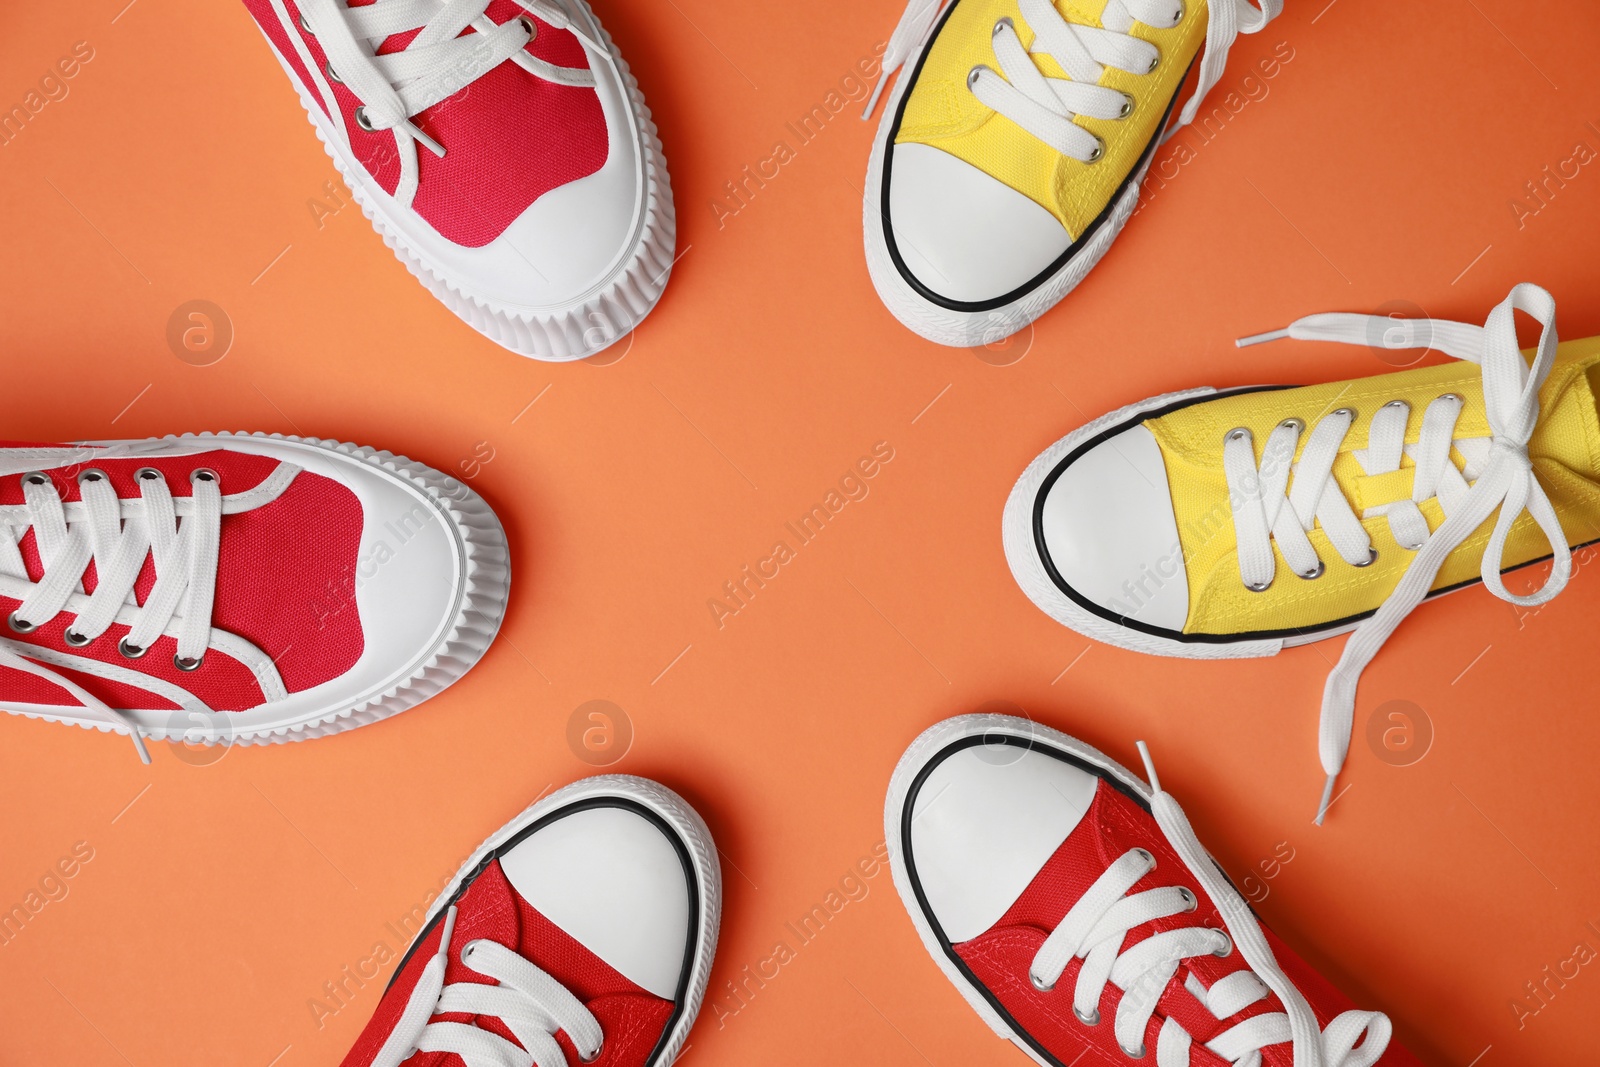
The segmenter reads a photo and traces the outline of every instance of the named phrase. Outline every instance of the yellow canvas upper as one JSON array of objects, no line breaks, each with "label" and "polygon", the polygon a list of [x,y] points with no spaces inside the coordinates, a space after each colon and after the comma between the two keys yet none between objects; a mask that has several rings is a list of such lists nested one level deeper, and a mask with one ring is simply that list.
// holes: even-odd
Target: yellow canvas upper
[{"label": "yellow canvas upper", "polygon": [[[1406,456],[1399,471],[1367,477],[1352,453],[1365,448],[1372,415],[1387,401],[1404,400],[1411,406],[1406,443],[1418,442],[1425,406],[1444,393],[1456,393],[1465,399],[1454,438],[1489,437],[1479,367],[1468,362],[1451,363],[1312,387],[1245,393],[1196,404],[1145,422],[1162,451],[1188,577],[1189,605],[1186,633],[1232,634],[1318,626],[1377,609],[1391,593],[1416,554],[1397,544],[1383,515],[1361,520],[1379,556],[1369,567],[1354,567],[1342,561],[1319,524],[1308,535],[1327,569],[1319,579],[1301,579],[1290,570],[1273,541],[1277,570],[1272,586],[1260,593],[1248,590],[1240,578],[1228,485],[1222,468],[1223,436],[1238,426],[1252,431],[1258,465],[1269,434],[1283,419],[1300,418],[1309,429],[1327,412],[1347,406],[1357,412],[1332,473],[1359,518],[1364,509],[1410,497],[1414,464]],[[1600,540],[1600,427],[1595,388],[1600,382],[1599,337],[1564,343],[1540,396],[1541,417],[1527,449],[1536,475],[1553,503],[1571,546]],[[1432,588],[1436,590],[1477,578],[1493,521],[1491,517],[1448,558]],[[1531,517],[1525,513],[1516,521],[1503,556],[1507,568],[1549,555],[1550,549]],[[1432,530],[1445,518],[1436,498],[1419,505]],[[1453,447],[1451,461],[1461,469],[1466,459]],[[1301,434],[1296,462],[1310,434]]]},{"label": "yellow canvas upper", "polygon": [[[974,65],[1000,69],[990,40],[997,20],[1010,17],[1025,48],[1032,45],[1036,35],[1023,18],[1015,0],[960,0],[933,42],[915,85],[908,93],[896,143],[921,143],[936,147],[971,164],[1048,209],[1075,239],[1102,213],[1160,127],[1165,111],[1204,41],[1209,14],[1205,0],[1191,0],[1179,25],[1163,31],[1136,23],[1129,35],[1155,44],[1162,56],[1156,72],[1139,76],[1108,67],[1099,84],[1119,90],[1135,99],[1135,111],[1123,120],[1100,120],[1078,116],[1076,123],[1102,139],[1106,154],[1093,164],[1082,163],[1059,153],[1010,120],[981,103],[967,87],[967,77]],[[1097,27],[1106,0],[1057,0],[1056,8],[1071,22]],[[1035,55],[1033,60],[1046,77],[1065,77],[1064,71],[1047,55]]]}]

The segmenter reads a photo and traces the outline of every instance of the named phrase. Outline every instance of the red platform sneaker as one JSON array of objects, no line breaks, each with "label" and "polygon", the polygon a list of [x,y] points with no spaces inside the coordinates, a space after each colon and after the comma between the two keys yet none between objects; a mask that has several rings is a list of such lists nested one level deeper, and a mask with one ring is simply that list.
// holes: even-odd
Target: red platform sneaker
[{"label": "red platform sneaker", "polygon": [[1178,804],[1161,788],[1141,743],[1150,785],[1089,746],[1026,719],[967,714],[924,731],[902,758],[891,780],[885,816],[893,877],[922,940],[941,968],[993,1030],[1048,1067],[1119,1063],[1148,1056],[1157,1067],[1416,1067],[1418,1061],[1392,1040],[1392,1025],[1384,1014],[1359,1010],[1262,925],[1198,841]]},{"label": "red platform sneaker", "polygon": [[675,224],[669,183],[655,128],[630,70],[584,0],[468,0],[448,3],[402,0],[244,0],[295,87],[314,127],[355,198],[391,249],[433,294],[473,327],[511,351],[543,360],[571,360],[593,355],[633,329],[659,298],[674,260]]},{"label": "red platform sneaker", "polygon": [[433,907],[343,1067],[574,1067],[665,1067],[678,1056],[703,999],[719,929],[721,886],[714,845],[702,820],[680,797],[654,782],[628,776],[599,776],[579,781],[536,803],[484,843]]},{"label": "red platform sneaker", "polygon": [[504,531],[488,505],[460,482],[392,453],[311,439],[205,434],[139,441],[0,445],[0,614],[0,708],[13,713],[131,734],[147,762],[143,738],[230,743],[278,742],[334,733],[408,709],[457,680],[481,657],[499,628],[510,583]]}]

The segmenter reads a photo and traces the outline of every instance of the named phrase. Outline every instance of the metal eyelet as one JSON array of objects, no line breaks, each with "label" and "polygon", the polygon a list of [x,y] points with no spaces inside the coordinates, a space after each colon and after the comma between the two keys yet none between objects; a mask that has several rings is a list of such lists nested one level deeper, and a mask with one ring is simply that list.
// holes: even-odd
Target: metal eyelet
[{"label": "metal eyelet", "polygon": [[219,480],[217,473],[209,468],[198,468],[190,473],[190,483],[199,482],[215,483]]},{"label": "metal eyelet", "polygon": [[1292,417],[1282,420],[1278,425],[1280,428],[1287,427],[1295,429],[1298,432],[1303,432],[1305,428],[1305,423],[1300,419],[1296,417]]},{"label": "metal eyelet", "polygon": [[26,634],[31,633],[38,629],[37,624],[27,622],[19,618],[17,611],[13,611],[8,615],[7,620],[9,626],[12,631],[21,634]]},{"label": "metal eyelet", "polygon": [[971,90],[975,85],[981,74],[988,71],[989,68],[981,64],[975,66],[970,69],[966,79],[967,87]]},{"label": "metal eyelet", "polygon": [[1131,115],[1135,109],[1136,105],[1135,98],[1130,94],[1124,94],[1124,102],[1119,112],[1119,119],[1125,119]]},{"label": "metal eyelet", "polygon": [[1043,983],[1030,969],[1028,975],[1030,983],[1037,991],[1044,992],[1051,992],[1054,988],[1056,983]]},{"label": "metal eyelet", "polygon": [[87,468],[79,473],[76,480],[79,484],[100,482],[107,477],[103,471],[95,468]]},{"label": "metal eyelet", "polygon": [[1226,958],[1232,954],[1234,947],[1233,939],[1224,931],[1215,931],[1223,940],[1223,944],[1221,948],[1213,950],[1213,955],[1222,958]]},{"label": "metal eyelet", "polygon": [[1437,400],[1448,400],[1452,399],[1461,404],[1465,404],[1465,399],[1459,394],[1452,392],[1448,392],[1439,396]]},{"label": "metal eyelet", "polygon": [[1096,136],[1096,145],[1088,159],[1084,161],[1087,164],[1093,164],[1098,162],[1105,156],[1105,142]]},{"label": "metal eyelet", "polygon": [[193,659],[186,659],[175,653],[173,660],[174,666],[179,670],[185,672],[192,672],[198,669],[204,663],[204,655]]},{"label": "metal eyelet", "polygon": [[1272,580],[1269,580],[1261,583],[1254,583],[1246,582],[1245,585],[1248,590],[1255,593],[1266,592],[1273,584]]},{"label": "metal eyelet", "polygon": [[1078,1011],[1075,1004],[1073,1010],[1075,1016],[1084,1026],[1097,1026],[1101,1020],[1101,1015],[1098,1009],[1092,1009],[1087,1015]]},{"label": "metal eyelet", "polygon": [[1369,566],[1377,560],[1378,556],[1378,550],[1374,547],[1369,547],[1369,553],[1367,561],[1353,564],[1354,566],[1363,568]]},{"label": "metal eyelet", "polygon": [[1242,427],[1238,427],[1227,432],[1224,436],[1225,441],[1240,441],[1249,440],[1251,435],[1248,429]]},{"label": "metal eyelet", "polygon": [[1382,405],[1386,408],[1408,407],[1407,402],[1400,400],[1392,400]]},{"label": "metal eyelet", "polygon": [[1011,18],[1008,16],[998,19],[992,28],[992,36],[998,36],[1003,29],[1009,28],[1014,31],[1014,24]]},{"label": "metal eyelet", "polygon": [[300,27],[306,34],[315,36],[314,31],[307,21],[304,11],[302,9],[298,14],[298,22]]},{"label": "metal eyelet", "polygon": [[1141,1043],[1137,1049],[1131,1050],[1119,1044],[1119,1048],[1126,1057],[1133,1059],[1141,1059],[1146,1055],[1147,1049],[1145,1044]]},{"label": "metal eyelet", "polygon": [[1192,912],[1197,910],[1198,904],[1197,896],[1190,890],[1186,887],[1180,886],[1178,888],[1185,902],[1187,912]]},{"label": "metal eyelet", "polygon": [[1156,71],[1160,64],[1160,56],[1158,52],[1153,58],[1147,69],[1146,73],[1147,75]]},{"label": "metal eyelet", "polygon": [[1181,22],[1186,13],[1186,8],[1181,2],[1174,13],[1172,25],[1175,26]]},{"label": "metal eyelet", "polygon": [[537,27],[532,18],[525,15],[520,15],[515,20],[526,29],[529,35],[530,43],[537,37]]},{"label": "metal eyelet", "polygon": [[1326,569],[1324,562],[1319,559],[1316,566],[1313,570],[1305,572],[1297,572],[1299,577],[1304,580],[1313,580],[1319,578],[1325,573]]},{"label": "metal eyelet", "polygon": [[339,84],[345,84],[344,79],[340,77],[331,65],[331,60],[324,63],[324,69],[327,76],[332,82]]},{"label": "metal eyelet", "polygon": [[598,1059],[604,1048],[604,1038],[603,1034],[601,1040],[592,1053],[586,1056],[581,1052],[579,1052],[579,1059],[583,1064],[591,1063]]},{"label": "metal eyelet", "polygon": [[357,106],[353,113],[353,117],[358,127],[364,131],[369,132],[375,132],[375,127],[370,123],[364,106]]},{"label": "metal eyelet", "polygon": [[1149,865],[1149,869],[1154,869],[1156,865],[1156,860],[1153,854],[1147,850],[1142,848],[1136,848],[1132,850],[1134,854],[1141,856]]},{"label": "metal eyelet", "polygon": [[50,480],[48,476],[41,472],[34,471],[24,474],[21,479],[24,484],[38,486],[47,485]]},{"label": "metal eyelet", "polygon": [[1344,415],[1348,415],[1352,422],[1356,419],[1357,413],[1355,409],[1348,407],[1342,407],[1330,413],[1330,416]]},{"label": "metal eyelet", "polygon": [[153,481],[158,480],[162,477],[161,473],[153,468],[147,467],[139,468],[135,473],[135,479],[142,481]]},{"label": "metal eyelet", "polygon": [[80,634],[68,627],[63,631],[63,639],[66,644],[72,647],[79,648],[85,647],[91,642],[92,638]]},{"label": "metal eyelet", "polygon": [[143,647],[131,644],[125,636],[118,641],[117,650],[123,657],[131,660],[140,658],[148,652],[148,647]]}]

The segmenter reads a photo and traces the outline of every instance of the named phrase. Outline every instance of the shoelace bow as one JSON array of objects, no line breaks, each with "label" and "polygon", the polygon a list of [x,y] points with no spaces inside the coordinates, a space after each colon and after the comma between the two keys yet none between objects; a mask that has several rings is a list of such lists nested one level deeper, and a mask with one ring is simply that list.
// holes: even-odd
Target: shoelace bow
[{"label": "shoelace bow", "polygon": [[[353,8],[341,0],[300,0],[302,26],[317,38],[327,56],[328,77],[344,83],[361,102],[355,114],[357,124],[368,130],[400,130],[441,158],[447,149],[414,123],[412,117],[462,90],[508,59],[533,75],[562,85],[594,86],[592,71],[560,67],[527,54],[525,48],[537,33],[536,23],[524,16],[497,25],[484,14],[492,0],[383,0]],[[597,54],[605,51],[551,0],[517,0],[524,10],[550,25],[571,32]],[[375,50],[391,35],[419,31],[407,47],[392,54],[378,55]]]},{"label": "shoelace bow", "polygon": [[[1368,474],[1399,470],[1402,452],[1415,459],[1413,498],[1384,507],[1395,540],[1416,553],[1396,588],[1372,616],[1355,628],[1324,687],[1318,748],[1326,778],[1316,822],[1322,823],[1351,740],[1356,692],[1361,674],[1399,624],[1428,594],[1446,559],[1498,509],[1499,513],[1481,560],[1481,580],[1495,596],[1522,607],[1548,603],[1564,589],[1572,573],[1571,551],[1553,506],[1533,471],[1527,448],[1540,416],[1538,393],[1551,371],[1558,344],[1553,296],[1541,287],[1523,282],[1492,310],[1483,327],[1446,320],[1410,320],[1410,330],[1396,331],[1396,320],[1357,314],[1318,314],[1298,320],[1285,329],[1239,340],[1240,346],[1287,337],[1365,345],[1380,337],[1387,349],[1428,348],[1480,365],[1490,440],[1452,442],[1463,399],[1450,393],[1431,402],[1425,410],[1420,440],[1414,447],[1403,444],[1410,409],[1398,400],[1379,409],[1370,425],[1368,450],[1355,456]],[[1238,539],[1241,579],[1252,589],[1265,589],[1274,575],[1273,540],[1303,579],[1323,573],[1305,533],[1318,521],[1343,560],[1359,567],[1376,557],[1370,539],[1331,476],[1331,466],[1356,414],[1342,408],[1324,417],[1312,431],[1285,498],[1291,459],[1302,425],[1289,419],[1271,434],[1259,469],[1249,431],[1233,430],[1224,436],[1224,466]],[[1526,510],[1551,544],[1554,566],[1542,587],[1525,597],[1508,591],[1501,578],[1505,543],[1514,523]],[[1526,312],[1542,325],[1531,368],[1517,345],[1514,312]],[[1447,517],[1431,534],[1417,505],[1435,496]],[[1469,460],[1465,476],[1449,459],[1452,443]]]},{"label": "shoelace bow", "polygon": [[[1308,1002],[1280,968],[1250,908],[1202,848],[1179,804],[1162,790],[1146,744],[1138,744],[1153,794],[1152,811],[1159,828],[1222,915],[1227,932],[1197,924],[1154,933],[1123,949],[1128,932],[1144,923],[1197,910],[1197,898],[1184,887],[1162,887],[1131,894],[1132,887],[1157,864],[1148,850],[1134,849],[1115,860],[1078,900],[1037,951],[1029,969],[1029,980],[1040,990],[1051,990],[1073,958],[1082,959],[1074,991],[1073,1011],[1086,1026],[1100,1023],[1099,1002],[1108,983],[1123,990],[1113,1023],[1118,1047],[1132,1059],[1146,1055],[1145,1032],[1163,993],[1185,959],[1229,954],[1236,946],[1251,969],[1226,976],[1206,988],[1190,973],[1184,986],[1221,1021],[1276,993],[1285,1011],[1262,1013],[1236,1023],[1204,1044],[1207,1049],[1240,1067],[1259,1067],[1262,1048],[1292,1041],[1294,1067],[1369,1067],[1384,1053],[1392,1035],[1391,1021],[1381,1012],[1346,1010],[1321,1029]],[[1170,1016],[1157,1032],[1157,1067],[1187,1067],[1194,1038]]]},{"label": "shoelace bow", "polygon": [[[599,1022],[588,1008],[552,976],[500,943],[481,939],[467,942],[460,950],[460,961],[472,971],[494,979],[498,984],[467,983],[444,984],[457,911],[453,905],[447,913],[438,950],[425,966],[398,1021],[372,1062],[372,1067],[398,1067],[416,1051],[454,1053],[469,1067],[567,1067],[567,1058],[552,1034],[565,1030],[585,1064],[599,1056],[604,1040]],[[429,1021],[435,1014],[458,1013],[499,1018],[518,1040],[519,1045],[469,1023]]]},{"label": "shoelace bow", "polygon": [[[993,30],[993,46],[1000,73],[980,64],[968,72],[967,87],[982,103],[1005,116],[1054,149],[1081,162],[1093,163],[1105,153],[1102,141],[1073,120],[1078,116],[1111,120],[1125,119],[1135,108],[1134,100],[1120,91],[1098,84],[1108,67],[1139,75],[1154,73],[1161,61],[1157,46],[1129,35],[1136,22],[1158,29],[1175,27],[1186,14],[1185,0],[1108,0],[1097,27],[1068,21],[1051,0],[1018,0],[1019,10],[1035,37],[1031,47],[1024,47],[1011,18],[999,19]],[[1213,0],[1196,88],[1167,135],[1193,120],[1201,103],[1222,76],[1229,51],[1240,33],[1257,33],[1282,11],[1283,0]],[[870,116],[890,76],[903,66],[925,39],[952,0],[910,0],[889,41],[881,75],[862,116]],[[1050,55],[1068,77],[1046,77],[1033,61],[1032,54]]]},{"label": "shoelace bow", "polygon": [[[76,612],[63,637],[70,647],[82,647],[101,637],[116,622],[130,627],[117,646],[125,658],[138,660],[175,621],[177,637],[176,666],[185,671],[199,668],[209,646],[223,503],[217,474],[207,469],[194,471],[191,497],[174,498],[161,472],[145,467],[135,473],[140,497],[120,499],[103,472],[90,468],[79,473],[80,501],[64,503],[49,476],[35,471],[22,476],[25,504],[0,507],[6,535],[0,537],[0,594],[22,601],[6,620],[11,631],[28,634],[64,611]],[[138,726],[124,711],[112,708],[45,663],[35,662],[49,652],[21,642],[0,641],[0,663],[45,679],[71,693],[85,707],[128,729],[143,762],[151,762]],[[18,543],[31,527],[44,571],[37,584],[30,579]],[[153,562],[156,579],[142,607],[133,591],[147,555]],[[83,578],[92,561],[97,582],[93,594],[83,593]]]}]

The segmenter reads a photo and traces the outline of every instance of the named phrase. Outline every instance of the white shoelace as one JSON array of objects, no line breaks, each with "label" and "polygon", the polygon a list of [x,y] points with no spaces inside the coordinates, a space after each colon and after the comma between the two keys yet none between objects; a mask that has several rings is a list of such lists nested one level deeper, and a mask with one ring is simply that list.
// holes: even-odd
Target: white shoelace
[{"label": "white shoelace", "polygon": [[[1136,21],[1159,30],[1176,26],[1186,14],[1185,0],[1108,0],[1098,27],[1068,22],[1051,0],[1018,0],[1022,16],[1035,35],[1031,48],[1025,48],[1011,19],[1001,19],[993,29],[993,45],[1000,72],[979,64],[968,73],[967,87],[982,103],[1010,119],[1055,150],[1086,164],[1097,161],[1105,152],[1100,139],[1073,121],[1078,116],[1110,120],[1125,119],[1135,108],[1134,100],[1120,91],[1097,84],[1108,67],[1141,76],[1155,72],[1162,58],[1155,45],[1129,35]],[[1181,111],[1172,131],[1192,121],[1203,99],[1222,76],[1229,51],[1240,33],[1256,33],[1281,12],[1284,0],[1213,0],[1196,89]],[[924,41],[951,0],[910,0],[887,45],[882,73],[862,116],[869,118],[888,79]],[[1033,60],[1034,53],[1048,55],[1065,71],[1067,78],[1045,77]]]},{"label": "white shoelace", "polygon": [[[1452,439],[1463,399],[1450,393],[1433,400],[1425,410],[1420,439],[1414,446],[1404,444],[1409,407],[1398,400],[1383,406],[1371,418],[1367,450],[1353,453],[1367,475],[1399,470],[1402,453],[1413,457],[1416,472],[1412,497],[1366,512],[1387,515],[1392,534],[1405,549],[1416,552],[1398,585],[1377,611],[1354,630],[1324,688],[1318,748],[1326,778],[1316,822],[1321,824],[1349,749],[1360,674],[1403,620],[1427,596],[1449,555],[1500,509],[1479,568],[1483,582],[1494,595],[1518,606],[1538,606],[1561,593],[1573,572],[1570,547],[1549,498],[1534,475],[1527,447],[1540,415],[1538,394],[1552,367],[1558,345],[1553,296],[1527,282],[1516,286],[1481,327],[1446,320],[1414,319],[1409,330],[1396,330],[1395,319],[1340,313],[1304,317],[1283,330],[1241,339],[1240,346],[1286,337],[1367,345],[1379,337],[1387,349],[1428,348],[1480,365],[1490,439]],[[1273,540],[1302,579],[1319,577],[1323,568],[1305,535],[1317,521],[1344,562],[1360,567],[1375,558],[1370,539],[1330,474],[1334,458],[1357,413],[1341,408],[1319,419],[1294,470],[1293,486],[1285,489],[1302,423],[1287,419],[1270,434],[1259,469],[1249,431],[1237,428],[1224,436],[1223,461],[1238,542],[1241,578],[1250,589],[1265,589],[1274,578]],[[1553,549],[1553,568],[1541,589],[1524,597],[1509,592],[1501,578],[1505,543],[1512,526],[1525,510],[1535,519]],[[1519,310],[1540,321],[1541,332],[1531,369],[1517,345],[1514,313]],[[1417,505],[1436,496],[1447,519],[1431,533]],[[1467,470],[1459,471],[1449,457],[1452,445],[1467,459]]]},{"label": "white shoelace", "polygon": [[[69,647],[86,647],[119,621],[130,628],[117,647],[130,660],[141,658],[170,625],[176,623],[177,650],[174,661],[181,671],[198,669],[212,641],[211,625],[223,503],[216,473],[198,469],[191,478],[192,496],[175,499],[160,471],[144,467],[135,474],[140,493],[137,499],[120,499],[103,473],[90,467],[79,474],[80,502],[64,503],[50,477],[36,472],[22,476],[25,504],[0,507],[0,593],[22,602],[7,620],[10,630],[27,634],[65,610],[77,613],[64,632]],[[0,647],[0,663],[45,679],[67,690],[85,706],[128,728],[143,762],[151,762],[138,727],[131,717],[96,698],[56,670],[29,659],[30,645],[12,641]],[[31,527],[44,570],[37,584],[30,579],[18,544]],[[142,607],[133,591],[147,556],[153,561],[156,579]],[[97,582],[93,594],[83,593],[83,577],[92,561]]]},{"label": "white shoelace", "polygon": [[[447,912],[438,951],[425,966],[396,1025],[374,1059],[371,1067],[398,1067],[416,1051],[453,1053],[461,1057],[467,1067],[567,1067],[567,1058],[552,1034],[565,1030],[585,1064],[598,1057],[604,1040],[600,1024],[588,1008],[551,975],[499,943],[482,939],[467,942],[460,951],[460,961],[472,971],[494,979],[499,984],[463,983],[444,985],[457,910],[453,905]],[[469,1023],[429,1021],[435,1014],[460,1013],[499,1018],[523,1047]]]},{"label": "white shoelace", "polygon": [[[1245,1018],[1204,1044],[1210,1051],[1242,1067],[1259,1067],[1262,1048],[1292,1041],[1294,1067],[1369,1067],[1383,1054],[1393,1033],[1390,1021],[1383,1013],[1353,1010],[1340,1014],[1322,1031],[1308,1002],[1280,968],[1252,912],[1201,846],[1180,806],[1161,788],[1146,744],[1138,744],[1153,793],[1152,812],[1161,831],[1220,912],[1228,932],[1198,925],[1154,933],[1123,949],[1128,932],[1147,922],[1196,910],[1196,897],[1183,887],[1162,887],[1131,894],[1132,887],[1157,864],[1151,852],[1134,848],[1114,861],[1074,905],[1036,953],[1028,973],[1036,988],[1051,989],[1074,957],[1083,961],[1075,984],[1073,1011],[1086,1026],[1100,1023],[1099,1003],[1108,983],[1123,990],[1114,1021],[1114,1036],[1125,1054],[1134,1059],[1146,1055],[1144,1036],[1163,993],[1185,959],[1229,954],[1236,946],[1251,969],[1226,976],[1207,989],[1190,973],[1184,986],[1221,1021],[1276,993],[1286,1010]],[[1156,1067],[1188,1067],[1193,1038],[1178,1022],[1167,1017],[1157,1034]]]},{"label": "white shoelace", "polygon": [[[362,103],[356,113],[357,124],[368,130],[398,130],[442,158],[447,149],[411,121],[415,115],[461,91],[507,59],[542,79],[564,85],[589,86],[596,84],[591,70],[559,67],[524,52],[538,29],[532,20],[521,17],[497,25],[484,14],[491,0],[381,0],[361,7],[347,7],[343,0],[301,0],[303,26],[315,36],[327,56],[327,76],[346,85]],[[522,8],[548,24],[571,32],[593,51],[603,53],[598,43],[581,31],[554,0],[518,0]],[[400,52],[378,56],[375,51],[389,36],[419,30],[412,42]]]}]

